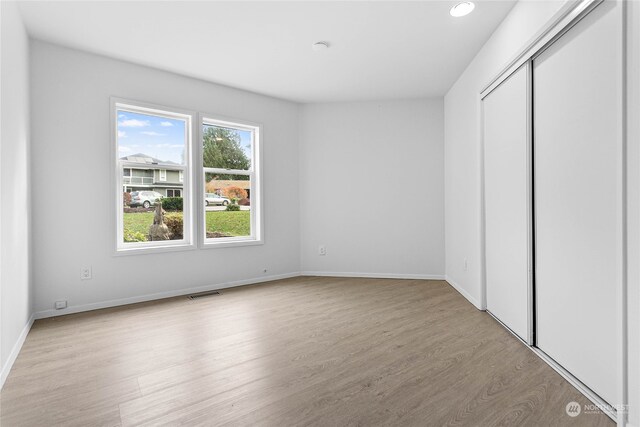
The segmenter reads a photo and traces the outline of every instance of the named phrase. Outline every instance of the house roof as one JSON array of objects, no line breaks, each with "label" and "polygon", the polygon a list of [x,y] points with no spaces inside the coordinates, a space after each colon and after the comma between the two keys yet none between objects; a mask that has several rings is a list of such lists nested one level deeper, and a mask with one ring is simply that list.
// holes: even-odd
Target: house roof
[{"label": "house roof", "polygon": [[207,183],[207,187],[217,189],[221,189],[233,186],[241,188],[246,190],[250,190],[250,180],[212,180]]},{"label": "house roof", "polygon": [[146,154],[140,153],[136,154],[122,157],[119,159],[128,162],[137,163],[145,165],[154,166],[178,166],[178,163],[170,161],[164,161],[150,156]]}]

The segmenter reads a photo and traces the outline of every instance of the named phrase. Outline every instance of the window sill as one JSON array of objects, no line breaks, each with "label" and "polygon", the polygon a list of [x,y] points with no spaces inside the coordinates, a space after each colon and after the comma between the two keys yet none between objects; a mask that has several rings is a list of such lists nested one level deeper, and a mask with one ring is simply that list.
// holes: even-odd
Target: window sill
[{"label": "window sill", "polygon": [[180,244],[161,246],[145,247],[123,248],[119,248],[115,251],[114,256],[126,256],[135,255],[156,254],[160,253],[173,252],[195,250],[196,246],[190,243],[178,243]]},{"label": "window sill", "polygon": [[228,239],[222,238],[218,239],[209,239],[203,242],[201,246],[202,249],[208,249],[228,247],[253,246],[259,245],[263,245],[264,241],[261,239],[236,239],[230,238]]}]

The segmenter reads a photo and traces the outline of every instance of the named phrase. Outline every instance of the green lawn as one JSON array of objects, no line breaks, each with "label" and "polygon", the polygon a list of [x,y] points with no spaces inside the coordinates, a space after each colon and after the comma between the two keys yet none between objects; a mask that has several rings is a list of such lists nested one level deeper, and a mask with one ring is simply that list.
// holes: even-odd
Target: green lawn
[{"label": "green lawn", "polygon": [[250,211],[206,211],[206,232],[216,232],[228,234],[235,236],[249,236],[251,232],[250,227]]},{"label": "green lawn", "polygon": [[[206,214],[206,224],[207,232],[217,232],[231,235],[232,236],[246,236],[250,235],[250,211],[208,211]],[[154,212],[141,212],[137,213],[124,213],[124,228],[135,232],[139,232],[145,235],[148,234],[149,227],[153,222]]]},{"label": "green lawn", "polygon": [[141,212],[139,213],[124,213],[123,221],[124,223],[124,228],[133,232],[139,232],[147,236],[150,225],[153,223],[154,212]]}]

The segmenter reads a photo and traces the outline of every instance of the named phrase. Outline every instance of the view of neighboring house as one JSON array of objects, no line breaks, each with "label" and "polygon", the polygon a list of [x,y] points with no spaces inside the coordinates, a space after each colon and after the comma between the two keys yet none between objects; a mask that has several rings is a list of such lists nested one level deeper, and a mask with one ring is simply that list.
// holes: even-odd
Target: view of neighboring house
[{"label": "view of neighboring house", "polygon": [[168,161],[163,161],[141,153],[119,158],[123,163],[123,192],[130,192],[144,190],[151,191],[155,191],[167,197],[181,197],[184,178],[180,165],[174,162]]},{"label": "view of neighboring house", "polygon": [[[171,161],[163,161],[145,154],[140,153],[119,158],[123,163],[123,178],[122,183],[124,192],[143,191],[155,191],[166,197],[182,197],[182,192],[184,177],[180,165]],[[207,191],[213,193],[222,195],[226,187],[238,187],[244,189],[250,198],[250,181],[246,180],[213,180],[207,186]]]},{"label": "view of neighboring house", "polygon": [[251,184],[249,180],[222,180],[217,179],[209,181],[206,186],[206,191],[210,193],[215,193],[220,195],[224,195],[226,188],[233,187],[237,187],[245,190],[247,194],[247,198],[250,198],[251,190]]}]

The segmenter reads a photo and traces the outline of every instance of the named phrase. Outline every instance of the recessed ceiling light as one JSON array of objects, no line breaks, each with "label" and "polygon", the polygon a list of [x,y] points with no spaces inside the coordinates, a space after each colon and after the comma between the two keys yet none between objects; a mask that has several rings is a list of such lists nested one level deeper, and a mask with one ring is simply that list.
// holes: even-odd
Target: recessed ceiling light
[{"label": "recessed ceiling light", "polygon": [[327,42],[321,41],[319,42],[317,42],[312,45],[312,49],[315,51],[319,51],[328,49],[329,45]]},{"label": "recessed ceiling light", "polygon": [[475,6],[473,2],[462,2],[457,4],[450,9],[450,12],[451,16],[456,17],[461,17],[466,15],[470,13],[474,10]]}]

